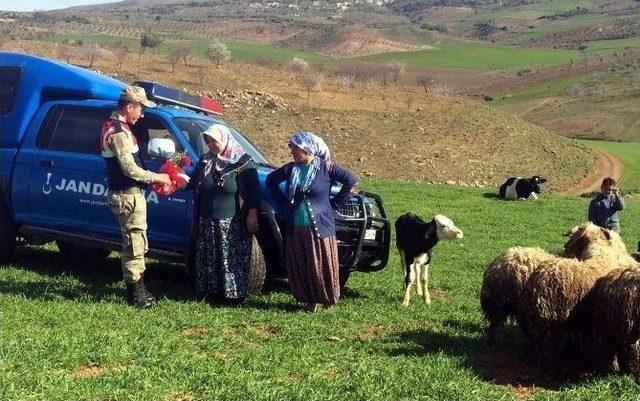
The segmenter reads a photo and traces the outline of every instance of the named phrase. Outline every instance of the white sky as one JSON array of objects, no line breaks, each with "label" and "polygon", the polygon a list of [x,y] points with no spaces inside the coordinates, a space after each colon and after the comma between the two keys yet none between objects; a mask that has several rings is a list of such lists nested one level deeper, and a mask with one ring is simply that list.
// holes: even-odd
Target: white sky
[{"label": "white sky", "polygon": [[119,0],[0,0],[0,10],[7,11],[24,11],[47,10],[60,9],[75,6],[117,2]]}]

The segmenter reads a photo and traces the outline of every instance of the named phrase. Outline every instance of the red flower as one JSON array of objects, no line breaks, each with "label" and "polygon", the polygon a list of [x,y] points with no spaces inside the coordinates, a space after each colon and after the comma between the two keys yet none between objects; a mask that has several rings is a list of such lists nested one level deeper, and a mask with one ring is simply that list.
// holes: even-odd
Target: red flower
[{"label": "red flower", "polygon": [[191,166],[191,160],[187,154],[186,153],[182,155],[181,161],[181,165],[184,166]]},{"label": "red flower", "polygon": [[172,184],[159,184],[155,183],[151,185],[155,192],[160,195],[167,196],[171,194],[188,183],[189,177],[182,168],[184,166],[191,166],[191,160],[186,153],[179,153],[168,159],[160,168],[160,172],[168,174]]}]

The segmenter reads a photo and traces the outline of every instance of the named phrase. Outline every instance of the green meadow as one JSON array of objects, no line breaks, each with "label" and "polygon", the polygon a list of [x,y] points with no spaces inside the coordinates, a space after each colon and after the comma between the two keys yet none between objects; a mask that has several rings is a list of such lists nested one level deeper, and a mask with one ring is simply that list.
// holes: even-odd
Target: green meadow
[{"label": "green meadow", "polygon": [[600,149],[616,156],[621,161],[624,166],[623,172],[620,178],[619,186],[623,192],[629,192],[640,193],[640,164],[640,143],[630,142],[619,142],[597,141],[583,140],[582,142],[588,146],[593,148]]},{"label": "green meadow", "polygon": [[351,60],[360,60],[370,62],[382,63],[394,60],[400,60],[412,67],[426,67],[431,66],[480,69],[506,69],[541,66],[546,66],[568,62],[572,59],[576,59],[579,55],[578,51],[543,48],[523,48],[478,41],[476,42],[452,42],[437,44],[433,44],[433,48],[409,52],[392,52],[368,56],[359,57]]},{"label": "green meadow", "polygon": [[[410,308],[401,307],[402,271],[393,245],[388,267],[374,274],[353,273],[338,306],[312,314],[295,304],[284,281],[274,281],[262,294],[249,297],[245,305],[239,308],[211,306],[191,296],[180,266],[150,261],[147,276],[149,287],[160,299],[151,310],[135,310],[125,304],[117,253],[105,260],[64,260],[52,245],[20,247],[13,262],[0,267],[0,295],[2,330],[0,376],[0,399],[5,400],[203,400],[207,399],[304,400],[613,400],[637,400],[638,388],[631,377],[610,375],[560,384],[534,369],[530,347],[517,327],[509,326],[499,332],[497,344],[489,347],[485,340],[479,297],[483,269],[501,250],[516,245],[561,249],[565,239],[561,233],[584,220],[588,199],[542,194],[540,201],[512,202],[497,199],[494,188],[465,188],[402,182],[364,181],[362,187],[382,194],[392,221],[408,210],[427,218],[439,212],[449,216],[466,233],[462,241],[438,243],[430,270],[431,307],[413,296]],[[633,250],[640,234],[640,199],[630,198],[622,217],[622,236]]]}]

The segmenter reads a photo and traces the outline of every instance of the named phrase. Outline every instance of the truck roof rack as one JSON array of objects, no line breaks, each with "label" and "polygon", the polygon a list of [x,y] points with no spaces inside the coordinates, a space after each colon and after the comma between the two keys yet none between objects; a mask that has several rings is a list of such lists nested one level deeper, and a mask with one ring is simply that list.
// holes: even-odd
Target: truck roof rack
[{"label": "truck roof rack", "polygon": [[208,114],[222,115],[224,108],[222,104],[217,100],[204,96],[198,96],[153,82],[147,81],[136,81],[132,85],[141,87],[145,90],[147,97],[151,100],[161,104],[172,105],[183,107]]}]

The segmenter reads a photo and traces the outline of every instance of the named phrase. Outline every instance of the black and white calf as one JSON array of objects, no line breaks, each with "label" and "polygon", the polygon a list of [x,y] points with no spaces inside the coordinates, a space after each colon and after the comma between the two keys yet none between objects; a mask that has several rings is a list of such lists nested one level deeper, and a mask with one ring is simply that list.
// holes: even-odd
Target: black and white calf
[{"label": "black and white calf", "polygon": [[396,235],[396,243],[404,270],[404,291],[403,306],[409,306],[411,288],[415,283],[418,294],[423,296],[424,300],[427,304],[431,303],[428,289],[429,265],[431,261],[432,249],[440,239],[459,239],[463,237],[463,232],[455,226],[452,220],[443,215],[435,215],[431,221],[426,222],[417,215],[410,213],[406,213],[398,218],[395,223]]},{"label": "black and white calf", "polygon": [[526,178],[514,177],[508,178],[504,184],[500,187],[499,192],[502,197],[509,200],[527,200],[530,196],[538,200],[537,194],[541,192],[540,184],[547,182],[546,178],[539,176],[534,176],[531,178]]}]

